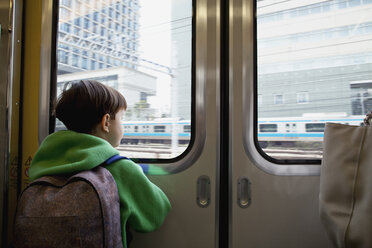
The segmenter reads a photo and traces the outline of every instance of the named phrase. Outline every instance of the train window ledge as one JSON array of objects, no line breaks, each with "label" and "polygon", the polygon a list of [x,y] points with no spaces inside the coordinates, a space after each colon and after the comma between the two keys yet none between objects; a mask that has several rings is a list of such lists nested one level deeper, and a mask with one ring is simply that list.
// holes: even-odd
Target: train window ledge
[{"label": "train window ledge", "polygon": [[273,175],[286,176],[316,176],[320,175],[320,160],[282,160],[278,164],[279,160],[275,160],[271,157],[264,153],[261,148],[257,146],[253,140],[248,138],[248,137],[252,135],[246,134],[244,145],[246,152],[249,157],[258,168],[268,173]]},{"label": "train window ledge", "polygon": [[[273,175],[288,176],[315,176],[320,175],[320,168],[321,158],[293,159],[294,158],[286,159],[277,159],[272,157],[266,148],[263,148],[267,151],[264,151],[262,147],[265,147],[265,143],[259,142],[257,137],[258,135],[257,128],[258,130],[258,125],[256,125],[256,128],[250,128],[244,129],[244,146],[246,153],[255,166],[264,171],[268,173]],[[245,112],[246,119],[242,121],[244,121],[244,126],[250,126],[254,127],[256,121],[252,114],[246,109]],[[266,135],[268,133],[262,132]]]}]

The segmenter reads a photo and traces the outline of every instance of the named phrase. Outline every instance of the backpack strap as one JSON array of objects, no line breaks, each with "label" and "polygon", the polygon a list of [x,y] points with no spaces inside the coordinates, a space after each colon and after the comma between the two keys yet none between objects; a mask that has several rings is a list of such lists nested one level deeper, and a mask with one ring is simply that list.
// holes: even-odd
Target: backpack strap
[{"label": "backpack strap", "polygon": [[139,164],[142,169],[144,173],[144,174],[148,174],[149,168],[149,164]]},{"label": "backpack strap", "polygon": [[104,162],[104,165],[109,165],[119,160],[124,159],[130,160],[129,158],[122,156],[118,154],[114,155],[108,159]]},{"label": "backpack strap", "polygon": [[[117,154],[115,155],[114,155],[108,159],[103,163],[103,166],[109,165],[119,160],[123,159],[130,160],[130,159],[124,156],[122,156],[118,154]],[[149,169],[149,165],[147,164],[138,164],[142,169],[145,174],[147,174]]]}]

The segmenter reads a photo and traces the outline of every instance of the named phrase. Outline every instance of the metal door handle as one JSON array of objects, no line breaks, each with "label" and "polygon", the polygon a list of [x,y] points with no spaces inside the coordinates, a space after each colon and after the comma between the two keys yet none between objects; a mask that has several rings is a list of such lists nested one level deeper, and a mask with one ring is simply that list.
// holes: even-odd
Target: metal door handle
[{"label": "metal door handle", "polygon": [[251,203],[251,184],[248,178],[242,177],[238,179],[238,205],[242,208],[248,208]]},{"label": "metal door handle", "polygon": [[198,206],[203,208],[207,207],[210,203],[210,180],[208,176],[202,175],[204,176],[200,176],[197,181],[197,202]]}]

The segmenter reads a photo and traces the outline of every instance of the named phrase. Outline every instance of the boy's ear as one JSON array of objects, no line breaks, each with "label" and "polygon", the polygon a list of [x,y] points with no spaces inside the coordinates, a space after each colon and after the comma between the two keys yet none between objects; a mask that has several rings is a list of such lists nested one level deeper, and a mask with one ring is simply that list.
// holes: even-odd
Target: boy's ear
[{"label": "boy's ear", "polygon": [[100,124],[101,127],[103,131],[108,132],[109,132],[110,119],[110,115],[106,113],[102,118]]}]

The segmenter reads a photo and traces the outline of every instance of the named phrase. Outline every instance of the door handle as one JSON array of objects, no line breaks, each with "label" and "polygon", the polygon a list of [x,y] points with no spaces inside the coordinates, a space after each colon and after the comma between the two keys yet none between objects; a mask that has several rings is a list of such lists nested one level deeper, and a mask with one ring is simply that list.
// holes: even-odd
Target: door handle
[{"label": "door handle", "polygon": [[208,207],[208,206],[210,203],[210,196],[211,192],[210,187],[210,180],[208,176],[202,175],[204,176],[200,176],[197,181],[197,202],[198,206],[203,208]]},{"label": "door handle", "polygon": [[251,202],[251,183],[248,178],[242,177],[238,179],[238,201],[238,205],[242,208],[246,208],[250,206]]}]

